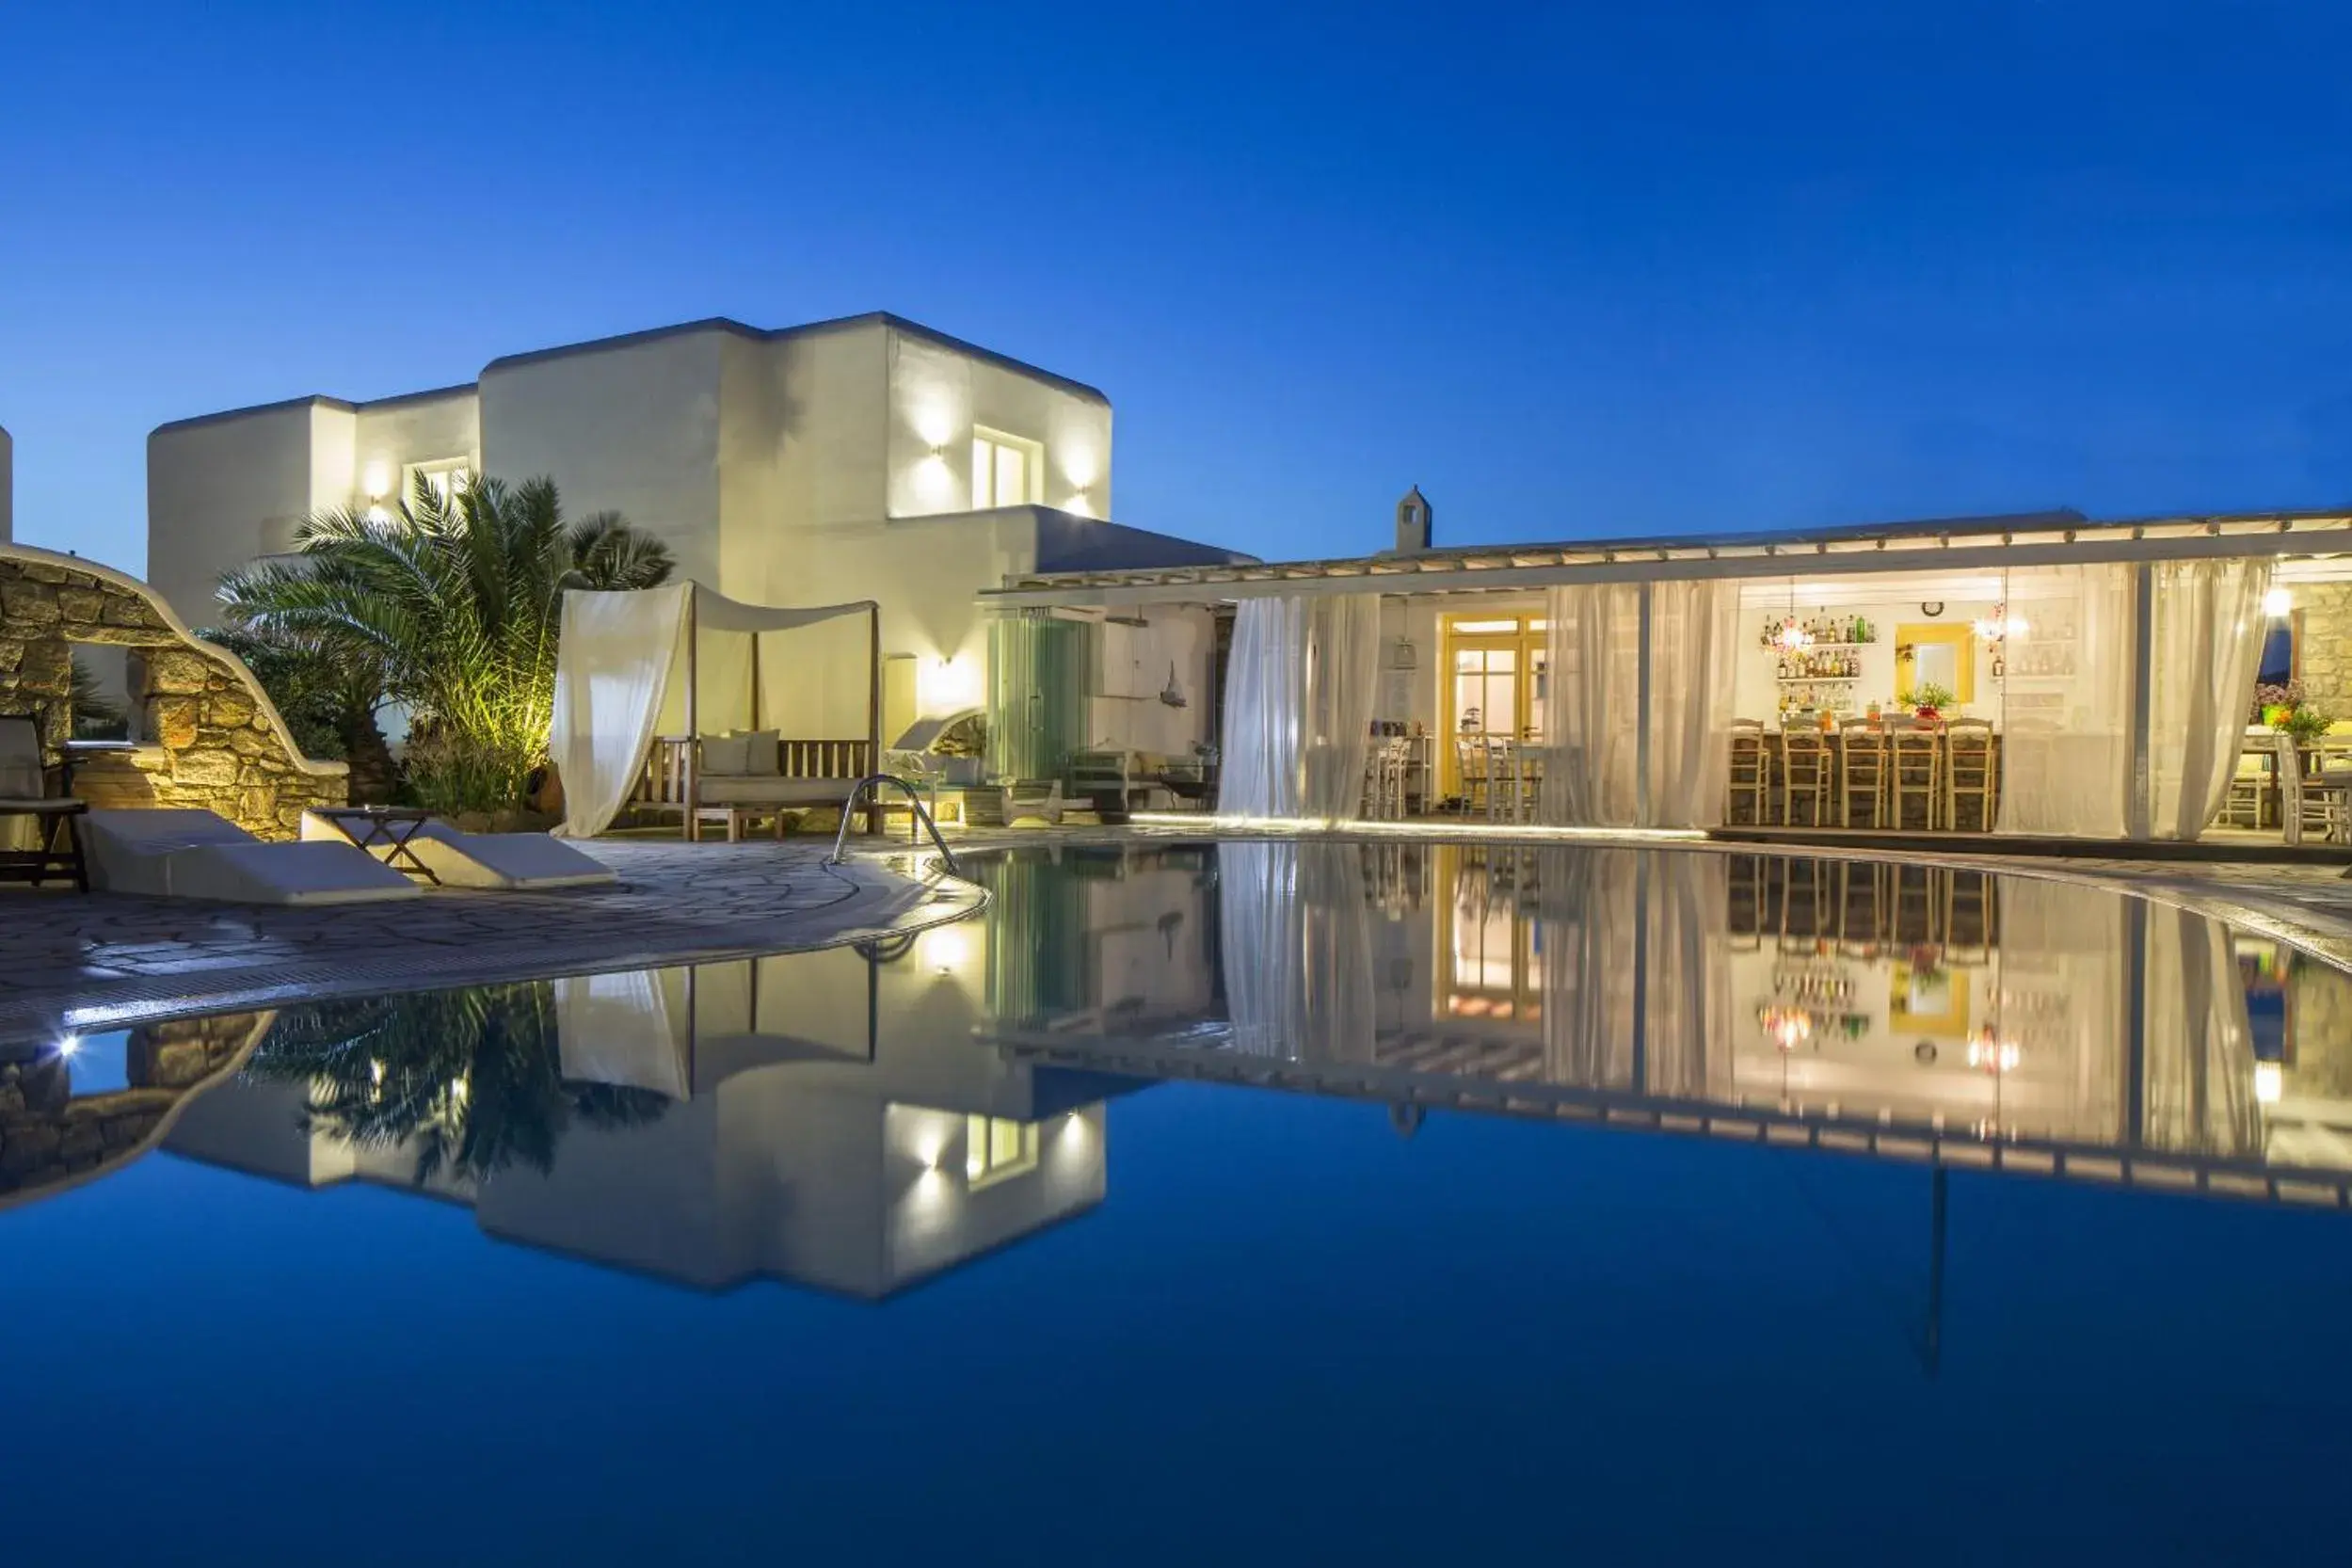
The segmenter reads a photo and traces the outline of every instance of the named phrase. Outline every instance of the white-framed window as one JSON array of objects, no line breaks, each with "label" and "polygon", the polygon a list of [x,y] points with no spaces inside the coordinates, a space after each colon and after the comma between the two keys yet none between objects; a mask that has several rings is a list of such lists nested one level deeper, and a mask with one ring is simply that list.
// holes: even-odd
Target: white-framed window
[{"label": "white-framed window", "polygon": [[470,457],[458,456],[408,464],[404,467],[400,501],[408,502],[415,498],[417,482],[421,477],[442,504],[447,505],[455,494],[461,494],[472,466]]},{"label": "white-framed window", "polygon": [[966,1171],[968,1190],[976,1191],[1034,1169],[1038,1160],[1038,1129],[1036,1124],[970,1114],[967,1119]]},{"label": "white-framed window", "polygon": [[972,505],[974,510],[1035,504],[1041,500],[1044,463],[1041,444],[984,427],[975,425],[972,445]]}]

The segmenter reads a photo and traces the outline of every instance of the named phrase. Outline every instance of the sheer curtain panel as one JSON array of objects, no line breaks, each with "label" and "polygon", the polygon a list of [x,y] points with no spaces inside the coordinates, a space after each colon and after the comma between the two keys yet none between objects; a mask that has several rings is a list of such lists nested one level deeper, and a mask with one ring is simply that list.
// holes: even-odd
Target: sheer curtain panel
[{"label": "sheer curtain panel", "polygon": [[1336,821],[1360,818],[1378,672],[1379,600],[1375,595],[1246,599],[1238,606],[1227,676],[1220,809],[1229,815]]},{"label": "sheer curtain panel", "polygon": [[2152,822],[2156,836],[2193,841],[2221,808],[2245,735],[2266,625],[2261,607],[2274,570],[2268,560],[2170,562],[2153,567],[2154,638],[2150,744]]}]

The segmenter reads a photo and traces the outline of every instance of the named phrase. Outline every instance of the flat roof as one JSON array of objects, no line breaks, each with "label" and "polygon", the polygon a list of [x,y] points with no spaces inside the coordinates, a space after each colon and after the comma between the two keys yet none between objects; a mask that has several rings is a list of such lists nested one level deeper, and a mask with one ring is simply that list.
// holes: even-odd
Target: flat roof
[{"label": "flat roof", "polygon": [[2065,507],[2037,512],[1782,531],[1474,546],[1242,566],[1174,568],[1018,575],[982,594],[983,601],[1009,609],[1336,593],[1410,593],[1525,590],[1561,584],[1769,577],[2352,552],[2352,515],[2343,511],[2236,513],[2100,521]]},{"label": "flat roof", "polygon": [[[702,332],[721,332],[765,343],[832,331],[879,327],[904,333],[1108,407],[1109,397],[1094,386],[1057,374],[888,312],[874,312],[777,328],[759,328],[725,316],[712,317],[497,357],[484,366],[481,374],[572,356],[618,349]],[[477,381],[358,401],[313,393],[186,417],[157,424],[150,435],[228,420],[307,407],[323,407],[350,411],[477,391]]]}]

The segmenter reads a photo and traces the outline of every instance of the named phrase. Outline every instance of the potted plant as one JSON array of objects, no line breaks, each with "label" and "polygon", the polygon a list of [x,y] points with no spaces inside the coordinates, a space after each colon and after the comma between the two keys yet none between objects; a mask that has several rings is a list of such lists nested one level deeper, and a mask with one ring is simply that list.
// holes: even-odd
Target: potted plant
[{"label": "potted plant", "polygon": [[1897,695],[1898,705],[1911,707],[1916,718],[1923,723],[1932,724],[1940,721],[1943,710],[1957,701],[1957,695],[1952,689],[1938,682],[1929,681],[1921,683],[1911,691]]}]

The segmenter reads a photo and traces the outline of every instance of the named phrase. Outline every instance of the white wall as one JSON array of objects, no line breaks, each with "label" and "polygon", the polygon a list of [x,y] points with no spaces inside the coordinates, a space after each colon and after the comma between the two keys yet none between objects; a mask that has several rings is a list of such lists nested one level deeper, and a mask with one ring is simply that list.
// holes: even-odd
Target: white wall
[{"label": "white wall", "polygon": [[[320,435],[318,414],[343,411],[306,401],[158,428],[148,441],[149,539],[146,577],[185,621],[201,628],[215,621],[215,590],[222,571],[291,548],[295,527],[321,500],[314,479],[314,445]],[[347,492],[333,504],[348,501],[349,458],[327,466],[344,477]],[[329,421],[326,434],[339,433]]]},{"label": "white wall", "polygon": [[896,519],[972,509],[971,443],[976,424],[1043,446],[1044,470],[1039,504],[1098,518],[1112,517],[1110,406],[1066,386],[950,346],[925,335],[892,327],[888,338],[888,514]]},{"label": "white wall", "polygon": [[479,468],[481,460],[479,393],[471,385],[365,403],[357,408],[354,494],[350,505],[374,501],[393,502],[410,499],[402,489],[403,471],[409,465],[460,458]]},{"label": "white wall", "polygon": [[12,482],[12,440],[5,427],[0,427],[0,543],[11,542],[13,538]]},{"label": "white wall", "polygon": [[614,508],[665,541],[678,558],[680,574],[735,593],[720,573],[720,455],[725,344],[738,334],[715,328],[671,334],[590,350],[494,362],[479,379],[483,471],[513,482],[547,473],[556,479],[570,517]]},{"label": "white wall", "polygon": [[[1100,627],[1101,655],[1097,662],[1098,691],[1090,697],[1087,742],[1090,746],[1152,752],[1181,758],[1191,755],[1195,743],[1208,740],[1209,681],[1214,623],[1208,610],[1187,606],[1151,605],[1130,613],[1149,623],[1139,628],[1106,619]],[[1178,709],[1160,701],[1173,669],[1188,706]]]}]

